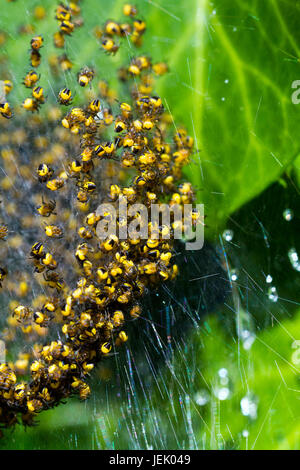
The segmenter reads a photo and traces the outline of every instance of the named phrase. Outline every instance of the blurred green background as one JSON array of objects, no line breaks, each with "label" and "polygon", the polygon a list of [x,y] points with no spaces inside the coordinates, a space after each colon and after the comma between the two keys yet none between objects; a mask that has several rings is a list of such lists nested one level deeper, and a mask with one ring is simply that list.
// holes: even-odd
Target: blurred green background
[{"label": "blurred green background", "polygon": [[[150,55],[154,61],[167,61],[170,72],[159,80],[156,88],[177,124],[184,124],[194,137],[197,151],[185,173],[198,190],[198,201],[204,203],[207,217],[206,237],[218,254],[218,262],[228,286],[225,302],[214,302],[214,283],[206,278],[196,284],[204,303],[208,294],[212,305],[199,311],[189,298],[189,288],[185,294],[185,311],[178,320],[182,326],[181,335],[175,337],[169,349],[166,331],[158,340],[154,331],[145,330],[150,344],[140,342],[138,350],[130,345],[101,366],[93,379],[92,397],[86,404],[73,400],[39,416],[39,427],[25,430],[19,427],[7,433],[0,443],[0,448],[23,449],[136,449],[140,448],[169,449],[300,449],[300,398],[299,375],[300,353],[299,269],[289,261],[288,254],[292,247],[299,252],[300,107],[292,103],[292,83],[300,78],[300,2],[284,0],[234,0],[136,1],[141,17],[148,23],[143,47],[136,51],[124,42],[115,58],[108,57],[101,51],[92,31],[95,26],[103,24],[107,18],[120,19],[124,1],[82,0],[81,5],[85,25],[67,39],[67,52],[74,64],[74,71],[61,81],[53,79],[45,57],[40,68],[41,83],[47,90],[50,102],[63,84],[77,90],[76,101],[82,98],[76,84],[76,73],[84,64],[95,67],[98,77],[116,84],[112,71],[140,52]],[[0,29],[8,34],[8,39],[1,49],[9,62],[2,62],[0,69],[3,78],[12,77],[15,87],[11,95],[14,104],[24,100],[26,91],[20,84],[29,67],[27,61],[30,36],[18,33],[20,25],[33,24],[37,34],[43,34],[45,42],[41,57],[53,53],[52,34],[57,28],[54,11],[57,3],[53,0],[35,1],[16,0],[4,4],[0,17]],[[41,2],[46,9],[48,17],[43,21],[32,20],[32,11]],[[158,308],[168,323],[173,305],[171,300]],[[189,260],[191,285],[193,276],[201,278],[201,268]],[[160,350],[161,361],[153,367],[150,348]],[[145,328],[146,320],[132,327],[131,340]],[[292,221],[283,215],[287,209],[292,210]],[[126,96],[125,90],[120,88],[120,97]],[[160,340],[167,345],[161,349]]]}]

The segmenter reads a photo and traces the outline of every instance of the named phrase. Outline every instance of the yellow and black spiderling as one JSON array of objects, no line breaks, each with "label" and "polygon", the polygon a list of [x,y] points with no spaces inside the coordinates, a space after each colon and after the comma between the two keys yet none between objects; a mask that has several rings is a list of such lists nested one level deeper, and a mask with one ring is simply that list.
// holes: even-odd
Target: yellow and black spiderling
[{"label": "yellow and black spiderling", "polygon": [[40,103],[44,103],[45,99],[44,93],[44,89],[42,87],[38,86],[32,90],[32,96],[36,101]]},{"label": "yellow and black spiderling", "polygon": [[104,29],[106,34],[111,36],[116,35],[120,35],[120,28],[119,24],[114,21],[108,20],[105,25]]},{"label": "yellow and black spiderling", "polygon": [[53,173],[53,169],[50,167],[45,163],[40,163],[40,164],[37,169],[37,174],[40,182],[45,182],[49,180],[52,177]]},{"label": "yellow and black spiderling", "polygon": [[100,100],[98,99],[94,99],[89,105],[89,110],[92,114],[96,114],[100,111],[101,105]]},{"label": "yellow and black spiderling", "polygon": [[35,37],[31,39],[30,43],[32,50],[39,50],[42,46],[44,41],[42,36],[35,36]]},{"label": "yellow and black spiderling", "polygon": [[28,72],[24,79],[23,84],[28,88],[32,88],[36,83],[39,79],[39,75],[34,71],[32,70]]},{"label": "yellow and black spiderling", "polygon": [[38,49],[32,49],[30,56],[30,63],[32,67],[36,68],[40,65],[41,61],[41,55]]},{"label": "yellow and black spiderling", "polygon": [[8,233],[8,229],[7,225],[3,224],[0,224],[0,240],[5,240],[6,236],[7,238]]},{"label": "yellow and black spiderling", "polygon": [[44,247],[42,243],[40,242],[35,242],[31,249],[31,255],[33,258],[37,258],[37,259],[41,258],[44,254]]},{"label": "yellow and black spiderling", "polygon": [[7,102],[3,102],[5,103],[0,103],[0,112],[3,117],[7,119],[11,119],[13,116],[13,112],[11,107],[9,103]]},{"label": "yellow and black spiderling", "polygon": [[70,89],[66,88],[65,88],[61,90],[58,95],[58,100],[60,104],[65,105],[71,105],[72,103],[72,93]]},{"label": "yellow and black spiderling", "polygon": [[70,20],[71,16],[71,12],[70,8],[62,3],[61,3],[57,6],[56,10],[56,14],[55,18],[60,21],[66,21]]},{"label": "yellow and black spiderling", "polygon": [[53,214],[55,214],[54,211],[56,207],[56,202],[53,200],[48,201],[50,202],[45,202],[43,198],[42,197],[42,201],[41,205],[37,206],[37,211],[41,216],[45,217],[49,217]]},{"label": "yellow and black spiderling", "polygon": [[91,69],[87,67],[83,67],[78,74],[78,82],[81,87],[85,87],[86,86],[90,83],[93,78],[95,74],[94,70]]},{"label": "yellow and black spiderling", "polygon": [[36,100],[33,98],[26,98],[23,102],[23,108],[27,111],[29,111],[34,112],[39,110],[40,103]]},{"label": "yellow and black spiderling", "polygon": [[118,50],[120,46],[111,38],[109,37],[103,37],[101,41],[101,45],[105,52],[109,54],[115,54]]},{"label": "yellow and black spiderling", "polygon": [[69,35],[73,32],[75,27],[74,23],[73,23],[68,20],[65,20],[61,22],[60,27],[60,31],[65,34]]},{"label": "yellow and black spiderling", "polygon": [[136,16],[137,12],[137,8],[133,5],[129,4],[125,4],[123,7],[123,11],[124,15],[128,16],[132,16],[132,17]]},{"label": "yellow and black spiderling", "polygon": [[58,62],[62,71],[68,71],[72,69],[73,68],[73,64],[71,60],[70,60],[66,54],[62,54],[62,55],[58,57]]},{"label": "yellow and black spiderling", "polygon": [[7,96],[10,92],[11,92],[13,88],[13,84],[11,80],[4,80],[4,91]]},{"label": "yellow and black spiderling", "polygon": [[57,31],[53,36],[53,41],[56,48],[63,48],[65,44],[65,40],[64,35],[62,31]]}]

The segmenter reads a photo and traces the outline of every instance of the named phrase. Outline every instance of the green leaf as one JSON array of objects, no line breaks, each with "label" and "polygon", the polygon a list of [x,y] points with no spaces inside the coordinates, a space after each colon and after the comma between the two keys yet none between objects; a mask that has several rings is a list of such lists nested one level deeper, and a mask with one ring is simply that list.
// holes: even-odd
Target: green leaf
[{"label": "green leaf", "polygon": [[296,59],[300,56],[299,20],[300,5],[296,2],[277,0],[258,1],[218,0],[212,3],[207,0],[181,2],[164,2],[164,8],[169,12],[169,16],[157,10],[155,18],[155,36],[152,40],[154,52],[160,42],[168,43],[165,49],[171,72],[160,82],[159,91],[174,115],[174,121],[184,122],[195,137],[199,153],[194,155],[193,164],[185,171],[199,189],[199,199],[205,202],[208,215],[207,224],[213,226],[263,190],[278,177],[299,153],[300,144],[298,127],[300,118],[300,107],[292,103],[292,83],[300,77],[300,66]]},{"label": "green leaf", "polygon": [[[299,396],[299,341],[296,346],[295,338],[299,338],[300,322],[299,311],[297,316],[292,320],[282,322],[258,335],[250,350],[244,350],[241,341],[234,346],[225,335],[220,324],[214,321],[212,323],[213,332],[204,341],[204,349],[203,353],[204,369],[203,376],[205,382],[212,386],[216,383],[218,372],[221,368],[226,368],[228,372],[232,394],[228,400],[222,401],[212,394],[210,403],[207,407],[207,423],[211,431],[210,437],[214,436],[213,447],[221,447],[245,449],[296,449],[300,446],[297,417],[300,411]],[[250,391],[257,408],[257,416],[250,417],[242,414],[241,401]],[[218,421],[214,413],[218,410]]]}]

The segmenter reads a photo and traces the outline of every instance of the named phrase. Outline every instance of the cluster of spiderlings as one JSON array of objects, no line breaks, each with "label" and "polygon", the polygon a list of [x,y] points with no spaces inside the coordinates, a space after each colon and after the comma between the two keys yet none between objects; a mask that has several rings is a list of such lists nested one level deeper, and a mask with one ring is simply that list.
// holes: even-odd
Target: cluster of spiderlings
[{"label": "cluster of spiderlings", "polygon": [[[43,87],[35,86],[35,85],[39,79],[39,76],[35,70],[30,70],[26,75],[23,81],[24,86],[27,88],[32,88],[32,96],[25,99],[23,103],[23,108],[28,111],[34,112],[39,110],[40,106],[45,102],[44,90]],[[43,36],[35,36],[30,40],[31,48],[30,63],[33,68],[37,68],[41,62],[41,55],[39,51],[43,44]]]},{"label": "cluster of spiderlings", "polygon": [[80,14],[80,8],[77,2],[71,2],[68,6],[61,4],[57,6],[55,19],[56,18],[59,24],[59,30],[55,33],[53,38],[55,47],[59,48],[63,48],[65,44],[65,35],[71,35],[76,27],[80,27],[83,23],[81,19],[74,21],[72,19],[73,14],[75,16]]},{"label": "cluster of spiderlings", "polygon": [[[56,7],[55,18],[58,23],[58,31],[54,32],[53,38],[54,46],[59,49],[65,48],[66,43],[65,36],[71,36],[75,29],[83,26],[83,19],[80,17],[81,9],[79,5],[80,0],[74,0],[73,2],[69,2],[68,5],[61,3]],[[65,52],[59,56],[55,54],[49,56],[48,61],[53,74],[57,75],[61,71],[65,72],[71,70],[74,65]]]},{"label": "cluster of spiderlings", "polygon": [[[97,226],[112,221],[113,215],[109,208],[103,213],[96,210],[100,203],[107,202],[115,208],[117,233],[137,218],[130,209],[136,202],[145,206],[150,221],[151,205],[162,201],[181,206],[194,201],[194,193],[190,183],[182,180],[182,167],[187,164],[193,150],[193,140],[184,129],[177,129],[171,139],[171,117],[165,111],[161,98],[153,94],[152,72],[158,75],[168,71],[164,63],[151,65],[151,59],[143,56],[132,60],[126,69],[128,76],[141,76],[141,82],[133,87],[126,102],[115,101],[116,93],[101,79],[98,84],[99,94],[84,105],[73,107],[64,116],[59,106],[49,106],[47,116],[33,114],[24,121],[18,111],[12,121],[4,120],[4,131],[0,136],[0,149],[5,177],[0,182],[2,194],[2,218],[0,229],[1,257],[0,279],[3,295],[3,306],[10,312],[2,336],[8,346],[17,343],[31,345],[14,358],[8,353],[8,362],[0,365],[0,424],[9,427],[20,417],[24,424],[32,424],[37,413],[56,405],[63,399],[74,394],[85,400],[90,394],[88,379],[91,371],[99,361],[127,341],[126,322],[138,318],[141,313],[141,300],[145,291],[174,278],[178,271],[173,254],[174,230],[179,226],[184,230],[185,220],[171,220],[171,226],[150,222],[145,218],[139,219],[140,233],[145,228],[147,237],[123,238],[111,233],[104,240],[97,237]],[[125,5],[123,13],[133,19],[133,27],[110,21],[106,22],[103,34],[109,39],[124,32],[138,46],[146,27],[146,22],[134,19],[137,12],[135,6]],[[67,7],[61,4],[56,9],[60,41],[74,30],[72,16],[80,12],[77,2]],[[34,89],[32,99],[38,103],[44,92],[33,88],[40,77],[32,69],[24,79],[24,86]],[[78,85],[85,87],[98,73],[84,66],[78,74]],[[72,105],[72,91],[65,87],[58,92],[57,101],[62,106]],[[38,51],[43,42],[40,35],[31,41],[32,52]],[[0,107],[3,118],[12,118],[10,107]],[[120,201],[126,201],[128,215],[124,216],[119,210]],[[190,214],[194,224],[198,223],[199,215],[194,209]],[[4,266],[5,257],[13,260],[8,267]],[[117,103],[117,112],[112,112],[111,103]],[[31,111],[39,111],[36,104]]]},{"label": "cluster of spiderlings", "polygon": [[106,53],[111,54],[115,54],[119,49],[120,45],[116,42],[115,38],[128,38],[137,47],[142,46],[142,37],[146,30],[146,25],[145,21],[135,18],[138,12],[136,7],[127,3],[123,8],[123,14],[132,22],[117,22],[112,20],[108,20],[103,27],[96,27],[94,31],[95,36],[100,40],[101,46]]},{"label": "cluster of spiderlings", "polygon": [[120,68],[118,72],[118,77],[120,81],[125,82],[129,81],[130,79],[134,79],[134,85],[131,92],[136,92],[136,91],[140,94],[149,94],[152,92],[154,84],[154,78],[153,74],[160,76],[165,74],[168,70],[167,65],[163,62],[152,64],[151,58],[146,56],[139,56],[132,59],[129,65]]}]

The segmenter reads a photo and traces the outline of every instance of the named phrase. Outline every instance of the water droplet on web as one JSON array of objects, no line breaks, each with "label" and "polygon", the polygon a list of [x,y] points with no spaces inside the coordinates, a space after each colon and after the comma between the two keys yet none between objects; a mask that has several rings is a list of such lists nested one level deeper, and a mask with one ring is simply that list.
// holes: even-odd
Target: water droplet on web
[{"label": "water droplet on web", "polygon": [[299,257],[297,252],[295,248],[293,247],[288,251],[288,255],[290,262],[292,266],[296,271],[300,272],[300,266]]},{"label": "water droplet on web", "polygon": [[234,269],[230,271],[230,278],[233,282],[238,280],[238,273],[236,269]]},{"label": "water droplet on web", "polygon": [[217,386],[214,389],[214,394],[218,399],[222,401],[226,400],[231,397],[230,382],[228,374],[228,370],[225,368],[220,368],[218,372]]},{"label": "water droplet on web", "polygon": [[202,389],[196,393],[194,398],[196,403],[200,406],[202,406],[206,405],[209,401],[210,400],[210,396],[207,390],[203,389]]},{"label": "water droplet on web", "polygon": [[254,420],[255,419],[257,418],[257,397],[252,394],[248,394],[242,398],[240,402],[240,406],[242,414]]},{"label": "water droplet on web", "polygon": [[227,241],[231,241],[233,238],[234,234],[232,230],[228,229],[224,230],[224,231],[222,235],[224,240]]},{"label": "water droplet on web", "polygon": [[273,279],[271,275],[269,275],[271,274],[267,275],[266,279],[266,283],[270,284],[271,282],[272,284]]},{"label": "water droplet on web", "polygon": [[228,376],[228,370],[225,368],[221,368],[220,370],[219,368],[218,374],[220,378],[227,378]]},{"label": "water droplet on web", "polygon": [[269,300],[275,303],[278,299],[278,295],[276,287],[272,286],[268,289],[268,296]]},{"label": "water droplet on web", "polygon": [[216,397],[220,400],[223,401],[229,398],[230,394],[230,390],[226,387],[221,387],[223,388],[217,389]]},{"label": "water droplet on web", "polygon": [[248,330],[243,330],[241,333],[242,342],[244,350],[250,350],[250,349],[256,338],[255,334]]},{"label": "water droplet on web", "polygon": [[252,315],[247,311],[243,309],[239,309],[237,313],[236,321],[237,331],[238,337],[242,344],[244,350],[250,350],[256,338],[254,324],[253,325]]},{"label": "water droplet on web", "polygon": [[292,209],[287,208],[287,209],[284,210],[283,214],[283,218],[287,221],[291,221],[293,218],[294,217],[294,213]]}]

